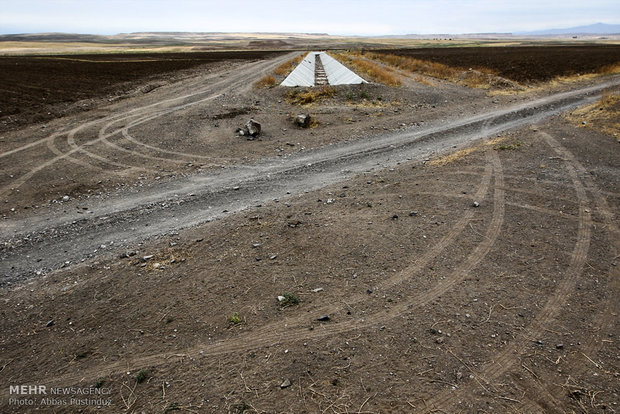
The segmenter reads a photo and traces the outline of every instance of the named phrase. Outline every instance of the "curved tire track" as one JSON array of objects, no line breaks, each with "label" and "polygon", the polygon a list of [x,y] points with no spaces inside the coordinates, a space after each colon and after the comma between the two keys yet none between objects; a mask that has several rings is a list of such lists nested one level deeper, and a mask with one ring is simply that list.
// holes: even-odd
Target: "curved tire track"
[{"label": "curved tire track", "polygon": [[[488,385],[512,368],[529,342],[544,332],[546,327],[557,315],[566,304],[569,297],[582,273],[589,249],[592,235],[592,223],[591,214],[588,209],[589,201],[585,188],[580,180],[575,167],[567,162],[566,168],[574,187],[579,206],[579,215],[577,235],[577,241],[571,254],[568,268],[565,277],[559,284],[545,305],[530,324],[522,331],[518,337],[505,347],[499,354],[495,354],[492,361],[474,374],[483,380]],[[471,391],[472,387],[476,387],[475,382],[471,381],[455,391],[444,391],[426,402],[428,408],[422,411],[427,413],[452,407],[465,394]],[[547,139],[552,138],[547,134],[539,132]]]},{"label": "curved tire track", "polygon": [[[484,238],[458,268],[428,291],[417,294],[387,310],[378,312],[356,321],[345,321],[327,326],[322,325],[321,329],[307,330],[307,315],[290,318],[275,324],[269,324],[240,336],[223,339],[211,344],[199,344],[183,350],[176,350],[174,355],[192,358],[206,358],[271,346],[292,341],[312,340],[374,326],[403,315],[429,303],[454,287],[468,276],[471,271],[482,261],[493,247],[500,234],[502,224],[504,219],[505,201],[501,163],[496,153],[492,152],[488,154],[491,166],[487,165],[485,178],[478,189],[477,195],[487,193],[492,171],[494,179],[493,202],[493,213]],[[120,360],[113,363],[94,367],[77,375],[71,373],[50,378],[48,383],[60,383],[67,384],[74,383],[89,377],[113,375],[125,371],[128,366],[156,366],[170,362],[171,353],[161,353],[125,360]],[[463,230],[456,228],[434,246],[418,262],[383,284],[392,286],[416,275],[434,258],[450,244]],[[473,215],[464,214],[458,222],[463,229]],[[339,311],[340,306],[329,306],[315,312]],[[354,304],[365,300],[366,295],[358,295],[356,301],[347,303]],[[292,324],[300,325],[288,328]]]}]

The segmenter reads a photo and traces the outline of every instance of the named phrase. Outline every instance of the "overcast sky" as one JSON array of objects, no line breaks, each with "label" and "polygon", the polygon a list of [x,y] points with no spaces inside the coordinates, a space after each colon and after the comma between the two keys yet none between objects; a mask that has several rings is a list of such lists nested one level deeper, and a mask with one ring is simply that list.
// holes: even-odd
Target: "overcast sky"
[{"label": "overcast sky", "polygon": [[512,32],[586,25],[598,22],[616,24],[620,23],[620,0],[391,0],[383,1],[360,0],[356,1],[342,0],[221,0],[217,1],[207,0],[0,0],[0,34],[19,33],[54,32],[110,34],[145,31],[231,32],[280,32],[327,33],[335,35],[366,35],[499,32]]}]

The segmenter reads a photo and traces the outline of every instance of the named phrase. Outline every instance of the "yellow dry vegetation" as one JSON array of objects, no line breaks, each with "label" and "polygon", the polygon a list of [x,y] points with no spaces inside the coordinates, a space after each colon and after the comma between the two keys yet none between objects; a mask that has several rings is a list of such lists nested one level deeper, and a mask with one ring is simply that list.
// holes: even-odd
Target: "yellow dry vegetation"
[{"label": "yellow dry vegetation", "polygon": [[335,93],[335,89],[328,86],[324,86],[320,88],[306,88],[298,90],[295,89],[287,93],[286,97],[288,101],[292,104],[299,105],[308,105],[313,103],[317,101],[333,97]]},{"label": "yellow dry vegetation", "polygon": [[581,107],[565,115],[565,118],[579,127],[590,128],[600,131],[620,139],[620,93],[605,93],[600,100],[592,104]]},{"label": "yellow dry vegetation", "polygon": [[262,88],[274,86],[276,83],[276,79],[271,75],[267,75],[255,82],[253,86],[256,88]]},{"label": "yellow dry vegetation", "polygon": [[274,74],[281,76],[288,76],[294,69],[303,59],[307,53],[304,53],[283,63],[274,69]]},{"label": "yellow dry vegetation", "polygon": [[401,81],[391,68],[382,67],[371,61],[354,55],[350,53],[332,53],[331,55],[342,63],[353,67],[358,74],[365,75],[372,79],[374,81],[391,86],[397,86],[401,85]]},{"label": "yellow dry vegetation", "polygon": [[442,166],[455,161],[464,157],[478,149],[478,147],[469,147],[471,148],[466,148],[447,155],[436,158],[426,163],[426,165],[431,166]]},{"label": "yellow dry vegetation", "polygon": [[440,79],[462,84],[469,87],[489,89],[493,86],[493,82],[497,75],[489,69],[482,68],[474,70],[464,70],[436,62],[391,54],[382,54],[369,52],[362,54],[365,58],[381,62],[388,65],[410,73],[419,74],[414,79],[423,83],[433,85],[429,81],[419,76],[421,74],[433,78]]},{"label": "yellow dry vegetation", "polygon": [[463,158],[472,153],[479,150],[487,147],[494,146],[502,142],[507,138],[503,137],[498,137],[483,142],[477,145],[459,150],[450,154],[433,159],[426,163],[427,166],[442,166],[453,162]]}]

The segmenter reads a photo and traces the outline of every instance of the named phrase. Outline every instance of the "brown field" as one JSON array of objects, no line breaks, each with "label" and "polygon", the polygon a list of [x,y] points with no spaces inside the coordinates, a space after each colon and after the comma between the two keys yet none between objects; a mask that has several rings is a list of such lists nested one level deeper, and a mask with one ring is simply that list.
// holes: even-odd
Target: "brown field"
[{"label": "brown field", "polygon": [[278,52],[252,51],[234,52],[158,53],[37,56],[0,56],[0,71],[3,75],[0,79],[0,132],[35,122],[43,122],[71,111],[88,109],[71,105],[81,100],[96,99],[113,100],[132,93],[136,82],[152,85],[145,88],[157,87],[169,81],[172,76],[178,77],[198,67],[203,71],[222,62],[255,60],[278,55]]},{"label": "brown field", "polygon": [[[0,412],[5,413],[451,413],[616,413],[620,388],[619,272],[620,156],[618,150],[619,76],[600,70],[618,62],[619,46],[571,47],[389,50],[466,71],[471,67],[538,87],[501,95],[438,77],[385,69],[402,81],[399,87],[380,83],[293,89],[276,86],[284,77],[300,51],[168,54],[88,55],[1,58],[0,177]],[[103,401],[80,405],[27,401],[30,396],[10,394],[10,386],[25,384],[104,390]],[[262,134],[252,141],[234,134],[250,117],[262,123]],[[298,128],[292,121],[302,112],[312,117],[311,128]],[[588,73],[563,84],[548,80]],[[253,86],[262,79],[272,87]]]},{"label": "brown field", "polygon": [[374,50],[373,53],[379,53],[410,57],[422,60],[428,60],[452,67],[466,70],[470,68],[490,71],[502,77],[524,84],[529,84],[549,81],[561,76],[571,76],[620,70],[620,45],[590,45],[586,46],[543,46],[535,47],[527,46],[505,47],[463,48],[437,48],[389,50]]}]

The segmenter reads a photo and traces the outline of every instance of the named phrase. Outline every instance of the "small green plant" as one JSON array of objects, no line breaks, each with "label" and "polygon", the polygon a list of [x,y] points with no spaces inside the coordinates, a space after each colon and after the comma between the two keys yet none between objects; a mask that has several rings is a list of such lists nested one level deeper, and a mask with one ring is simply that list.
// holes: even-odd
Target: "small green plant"
[{"label": "small green plant", "polygon": [[295,305],[299,304],[300,301],[298,297],[294,294],[288,292],[284,292],[281,296],[284,298],[279,303],[281,307],[286,307]]},{"label": "small green plant", "polygon": [[104,383],[104,379],[101,377],[99,377],[94,385],[95,388],[101,388]]},{"label": "small green plant", "polygon": [[242,414],[247,410],[251,408],[247,403],[243,402],[235,404],[234,403],[231,407],[234,413],[238,414]]},{"label": "small green plant", "polygon": [[77,353],[76,351],[75,358],[77,359],[81,359],[85,358],[88,354],[88,351],[78,351]]},{"label": "small green plant", "polygon": [[180,404],[176,402],[172,402],[165,408],[164,413],[165,414],[167,414],[173,411],[177,411],[182,409],[181,408]]},{"label": "small green plant", "polygon": [[136,379],[137,383],[141,383],[145,381],[146,380],[148,376],[148,372],[144,369],[141,369],[136,375]]},{"label": "small green plant", "polygon": [[230,323],[234,324],[235,325],[242,323],[242,319],[241,318],[237,312],[234,312],[229,318]]},{"label": "small green plant", "polygon": [[514,142],[516,143],[508,144],[501,144],[494,148],[496,150],[506,151],[507,150],[517,150],[521,147],[521,143],[519,142]]}]

